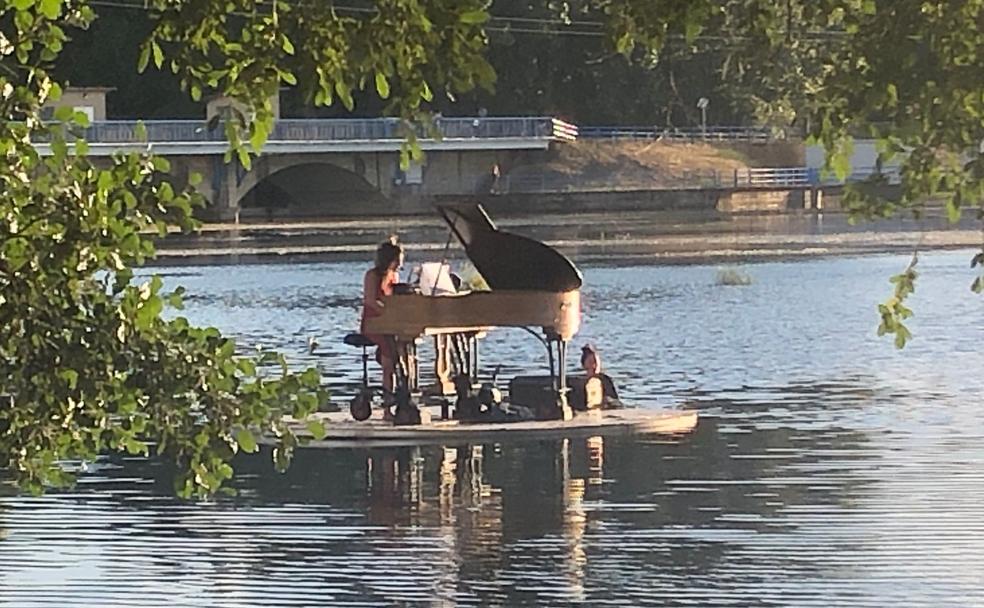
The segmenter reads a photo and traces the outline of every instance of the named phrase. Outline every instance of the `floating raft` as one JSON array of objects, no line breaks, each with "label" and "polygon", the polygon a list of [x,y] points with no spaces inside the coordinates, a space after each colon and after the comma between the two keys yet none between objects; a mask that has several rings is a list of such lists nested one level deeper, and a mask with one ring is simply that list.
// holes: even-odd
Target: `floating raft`
[{"label": "floating raft", "polygon": [[698,416],[696,411],[658,411],[642,409],[617,409],[575,414],[574,418],[567,421],[557,420],[502,423],[463,422],[435,419],[428,423],[410,426],[396,426],[383,420],[378,410],[371,419],[361,422],[354,421],[346,412],[317,413],[313,417],[323,422],[327,435],[321,440],[314,440],[304,423],[298,423],[292,427],[297,436],[308,440],[307,447],[397,447],[514,440],[550,439],[597,436],[642,435],[678,435],[691,432],[697,426]]}]

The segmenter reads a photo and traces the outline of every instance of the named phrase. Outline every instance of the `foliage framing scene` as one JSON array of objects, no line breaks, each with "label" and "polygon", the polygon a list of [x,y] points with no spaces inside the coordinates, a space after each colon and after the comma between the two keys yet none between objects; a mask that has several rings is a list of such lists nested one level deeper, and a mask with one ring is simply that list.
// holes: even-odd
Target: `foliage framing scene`
[{"label": "foliage framing scene", "polygon": [[[844,175],[852,136],[878,139],[880,164],[901,160],[902,196],[891,200],[878,197],[879,175],[851,189],[844,204],[858,220],[919,212],[930,202],[942,204],[953,222],[968,213],[984,219],[984,0],[929,2],[910,0],[828,0],[776,2],[761,0],[595,0],[544,4],[533,8],[471,0],[390,0],[371,2],[154,0],[130,6],[150,24],[132,69],[170,71],[191,101],[219,93],[241,101],[242,109],[205,128],[223,128],[229,142],[228,160],[248,168],[270,134],[274,120],[270,101],[282,87],[292,87],[308,105],[352,109],[363,100],[404,121],[405,160],[421,154],[416,139],[432,112],[468,95],[489,95],[514,76],[492,66],[493,40],[531,28],[551,40],[576,32],[598,40],[609,56],[657,72],[671,59],[701,57],[729,92],[733,104],[759,123],[794,128],[826,146],[829,171]],[[3,0],[0,21],[0,85],[3,120],[0,136],[0,463],[26,491],[72,483],[69,461],[90,461],[104,451],[162,455],[176,464],[175,491],[187,497],[212,495],[233,475],[229,462],[238,450],[256,451],[259,436],[274,437],[277,466],[286,466],[297,443],[284,417],[305,418],[324,398],[317,372],[289,373],[280,355],[237,356],[235,343],[214,329],[197,328],[166,309],[180,309],[181,292],[164,293],[160,279],[136,282],[132,270],[154,255],[151,237],[171,229],[195,230],[195,212],[205,204],[195,188],[198,179],[175,180],[166,160],[147,152],[115,155],[108,163],[90,160],[81,134],[87,116],[65,110],[46,120],[41,107],[60,96],[64,84],[57,75],[67,46],[118,3],[50,0]],[[907,339],[905,298],[915,286],[915,261],[893,281],[896,292],[880,308],[880,333],[892,333],[901,347]],[[984,251],[970,261],[984,269]],[[970,287],[984,292],[980,274]]]}]

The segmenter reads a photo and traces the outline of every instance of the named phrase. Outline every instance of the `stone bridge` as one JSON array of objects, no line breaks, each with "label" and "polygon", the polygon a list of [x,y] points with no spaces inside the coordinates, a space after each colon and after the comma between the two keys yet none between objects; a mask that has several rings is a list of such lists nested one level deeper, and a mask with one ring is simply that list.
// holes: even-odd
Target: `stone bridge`
[{"label": "stone bridge", "polygon": [[236,161],[227,163],[223,158],[228,146],[221,128],[210,132],[203,121],[144,121],[145,137],[141,138],[137,121],[97,121],[85,131],[90,156],[108,156],[118,151],[150,150],[171,160],[173,173],[181,180],[196,171],[204,177],[199,189],[210,202],[209,215],[215,219],[233,219],[244,215],[319,214],[323,215],[415,213],[428,210],[436,199],[490,193],[500,169],[518,162],[534,161],[556,143],[576,139],[575,126],[549,117],[437,118],[438,138],[422,137],[419,141],[426,158],[403,171],[400,166],[400,152],[407,135],[405,123],[397,119],[279,119],[266,145],[248,172]]}]

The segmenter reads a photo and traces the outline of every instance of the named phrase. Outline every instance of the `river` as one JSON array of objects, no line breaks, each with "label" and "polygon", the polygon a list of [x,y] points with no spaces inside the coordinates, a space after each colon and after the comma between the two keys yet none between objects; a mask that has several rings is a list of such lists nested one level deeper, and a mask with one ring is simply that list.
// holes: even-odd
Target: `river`
[{"label": "river", "polygon": [[[596,343],[625,400],[646,408],[696,407],[702,416],[696,433],[686,438],[554,441],[391,450],[301,450],[287,474],[274,473],[267,454],[237,460],[236,496],[192,504],[171,497],[167,467],[154,460],[114,457],[91,464],[74,489],[33,498],[0,484],[0,606],[711,606],[984,606],[984,299],[971,293],[970,251],[924,253],[911,323],[915,338],[903,352],[875,335],[876,303],[889,295],[888,276],[905,267],[906,255],[848,256],[745,264],[749,286],[720,285],[717,265],[662,265],[601,259],[585,267],[584,328],[574,344]],[[295,366],[314,365],[321,369],[335,401],[344,403],[360,373],[357,354],[341,344],[341,336],[356,325],[361,263],[158,267],[168,284],[188,288],[186,317],[238,336],[243,352],[259,346],[281,349]],[[484,362],[503,362],[502,375],[542,369],[541,347],[521,331],[493,331],[483,347]]]}]

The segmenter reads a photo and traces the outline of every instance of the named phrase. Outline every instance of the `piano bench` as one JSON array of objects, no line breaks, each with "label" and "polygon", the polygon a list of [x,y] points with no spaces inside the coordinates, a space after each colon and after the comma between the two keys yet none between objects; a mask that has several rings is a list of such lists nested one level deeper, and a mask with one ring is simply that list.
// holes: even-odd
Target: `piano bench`
[{"label": "piano bench", "polygon": [[348,345],[359,348],[366,348],[375,346],[374,342],[365,336],[359,333],[349,333],[344,337],[343,342]]}]

